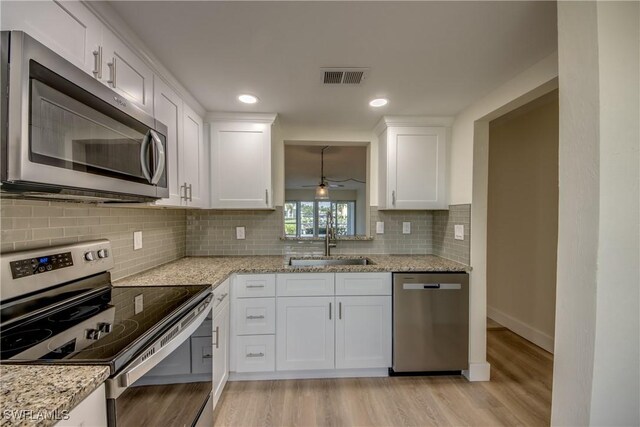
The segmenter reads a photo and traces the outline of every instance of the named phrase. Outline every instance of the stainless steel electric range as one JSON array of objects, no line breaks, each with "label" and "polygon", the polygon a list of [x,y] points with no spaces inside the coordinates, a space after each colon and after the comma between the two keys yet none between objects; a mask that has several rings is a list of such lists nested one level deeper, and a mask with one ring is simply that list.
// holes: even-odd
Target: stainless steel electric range
[{"label": "stainless steel electric range", "polygon": [[191,426],[207,424],[212,416],[210,400],[212,387],[211,352],[211,336],[212,291],[210,286],[178,286],[112,287],[109,270],[113,268],[113,252],[109,240],[98,240],[76,244],[10,253],[0,255],[0,313],[0,363],[103,365],[110,367],[110,376],[106,383],[109,426]]}]

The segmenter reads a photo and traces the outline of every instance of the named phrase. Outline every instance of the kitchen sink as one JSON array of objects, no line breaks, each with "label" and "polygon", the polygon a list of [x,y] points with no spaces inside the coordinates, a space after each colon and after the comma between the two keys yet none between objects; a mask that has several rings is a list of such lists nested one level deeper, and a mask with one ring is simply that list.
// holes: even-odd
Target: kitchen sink
[{"label": "kitchen sink", "polygon": [[370,259],[366,258],[291,258],[289,262],[290,266],[308,267],[315,266],[334,266],[357,265],[372,265],[374,264]]}]

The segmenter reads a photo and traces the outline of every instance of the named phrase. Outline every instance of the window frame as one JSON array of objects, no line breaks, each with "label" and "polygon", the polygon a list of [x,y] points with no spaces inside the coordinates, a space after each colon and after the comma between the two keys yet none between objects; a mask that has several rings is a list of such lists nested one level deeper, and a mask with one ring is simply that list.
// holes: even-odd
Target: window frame
[{"label": "window frame", "polygon": [[[286,200],[284,204],[295,204],[296,218],[296,234],[294,235],[286,233],[286,225],[284,228],[285,237],[303,238],[320,238],[325,236],[325,234],[320,235],[319,231],[320,227],[320,212],[319,203],[324,202],[330,203],[330,208],[334,218],[334,226],[337,221],[337,205],[341,203],[346,203],[352,206],[349,218],[352,220],[347,222],[347,233],[349,233],[349,229],[352,228],[352,233],[344,235],[342,236],[355,236],[357,227],[357,205],[356,200]],[[313,203],[313,236],[301,236],[302,216],[301,203]]]}]

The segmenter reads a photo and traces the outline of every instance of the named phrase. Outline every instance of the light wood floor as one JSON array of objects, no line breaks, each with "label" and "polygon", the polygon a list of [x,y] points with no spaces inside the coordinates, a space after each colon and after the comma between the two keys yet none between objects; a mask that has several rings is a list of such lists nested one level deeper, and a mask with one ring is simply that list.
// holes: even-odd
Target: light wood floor
[{"label": "light wood floor", "polygon": [[509,331],[508,329],[488,330],[488,360],[491,365],[492,381],[469,383],[465,378],[455,376],[433,377],[411,377],[243,382],[228,383],[214,414],[216,426],[455,426],[463,425],[478,426],[513,425],[539,426],[549,425],[551,401],[552,367],[552,355]]}]

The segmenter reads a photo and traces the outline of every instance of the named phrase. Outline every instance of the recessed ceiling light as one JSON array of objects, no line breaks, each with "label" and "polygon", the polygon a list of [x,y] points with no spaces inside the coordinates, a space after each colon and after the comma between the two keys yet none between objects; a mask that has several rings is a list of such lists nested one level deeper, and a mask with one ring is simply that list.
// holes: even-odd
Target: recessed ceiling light
[{"label": "recessed ceiling light", "polygon": [[238,96],[238,100],[244,103],[249,104],[254,104],[258,102],[258,98],[255,96],[248,94],[242,94]]},{"label": "recessed ceiling light", "polygon": [[388,99],[382,98],[376,98],[378,99],[374,99],[369,102],[369,105],[373,107],[380,107],[384,106],[388,104]]}]

